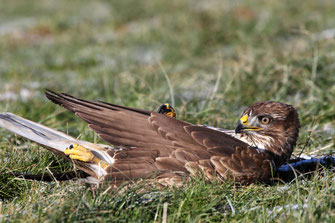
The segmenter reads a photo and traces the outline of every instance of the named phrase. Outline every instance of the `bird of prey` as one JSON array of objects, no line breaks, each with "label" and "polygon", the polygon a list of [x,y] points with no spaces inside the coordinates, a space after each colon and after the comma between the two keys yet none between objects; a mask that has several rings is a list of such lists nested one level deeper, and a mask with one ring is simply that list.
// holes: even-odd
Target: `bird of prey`
[{"label": "bird of prey", "polygon": [[300,126],[297,110],[290,105],[278,102],[266,101],[256,103],[247,108],[243,113],[234,130],[225,130],[208,126],[200,126],[176,119],[174,109],[167,104],[160,106],[159,113],[102,102],[95,102],[74,97],[64,93],[57,93],[47,89],[46,97],[53,102],[64,107],[88,123],[89,127],[97,133],[100,138],[113,146],[95,144],[77,139],[58,131],[9,113],[0,114],[0,126],[37,143],[57,154],[76,163],[79,168],[91,176],[86,179],[90,183],[100,183],[107,182],[116,187],[126,182],[132,182],[138,179],[147,179],[161,185],[174,186],[179,186],[187,179],[201,175],[210,180],[217,178],[224,181],[231,180],[244,184],[269,181],[280,165],[289,159],[297,141]]}]

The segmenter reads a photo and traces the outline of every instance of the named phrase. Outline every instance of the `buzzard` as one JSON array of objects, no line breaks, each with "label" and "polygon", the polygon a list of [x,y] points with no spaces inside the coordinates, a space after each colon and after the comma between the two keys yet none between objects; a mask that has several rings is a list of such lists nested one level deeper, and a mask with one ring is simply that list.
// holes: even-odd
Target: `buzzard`
[{"label": "buzzard", "polygon": [[167,104],[160,108],[161,111],[168,111],[166,115],[154,112],[102,102],[96,102],[80,99],[64,93],[57,93],[47,89],[46,97],[53,102],[60,105],[69,110],[88,123],[89,127],[97,133],[99,137],[113,146],[95,144],[73,138],[68,135],[10,113],[0,114],[0,126],[37,143],[57,154],[76,163],[80,169],[89,174],[86,182],[93,183],[109,182],[114,186],[118,186],[126,182],[131,182],[137,179],[148,179],[162,185],[172,185],[179,186],[188,178],[201,175],[210,180],[216,178],[223,180],[233,180],[242,184],[246,184],[269,181],[279,166],[289,159],[297,141],[300,126],[297,111],[290,105],[279,102],[267,101],[255,103],[244,111],[234,130],[227,130],[206,126],[201,126],[182,121],[174,118],[174,109]]}]

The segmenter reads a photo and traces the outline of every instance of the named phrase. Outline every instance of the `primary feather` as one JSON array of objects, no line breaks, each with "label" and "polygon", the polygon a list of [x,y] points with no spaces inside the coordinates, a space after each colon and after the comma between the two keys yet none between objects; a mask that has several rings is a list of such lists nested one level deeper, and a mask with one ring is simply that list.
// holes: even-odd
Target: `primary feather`
[{"label": "primary feather", "polygon": [[[46,91],[46,97],[55,103],[60,105],[73,112],[87,123],[103,140],[117,147],[98,146],[83,141],[79,141],[64,134],[35,123],[28,121],[18,125],[15,119],[7,118],[8,114],[1,114],[0,119],[0,126],[6,127],[8,121],[13,127],[8,129],[59,153],[71,144],[77,143],[94,152],[95,156],[111,165],[104,168],[80,161],[76,161],[81,168],[99,181],[108,181],[114,185],[119,185],[125,182],[141,178],[152,179],[164,185],[178,185],[186,178],[202,173],[208,179],[215,177],[225,180],[233,180],[245,184],[268,181],[276,169],[291,155],[299,129],[297,114],[293,108],[282,103],[274,102],[263,102],[250,107],[244,112],[252,118],[264,113],[272,115],[274,129],[262,127],[262,131],[250,133],[246,132],[236,133],[208,127],[195,125],[154,112],[101,102],[94,102],[73,97],[69,95]],[[273,112],[267,107],[269,103],[274,108]],[[58,140],[58,145],[54,147],[53,140]],[[263,145],[262,149],[253,146],[255,145]],[[89,165],[93,165],[96,169],[88,168]],[[258,144],[253,144],[254,140],[259,140]],[[49,138],[49,142],[44,136]],[[95,171],[100,171],[98,175]]]}]

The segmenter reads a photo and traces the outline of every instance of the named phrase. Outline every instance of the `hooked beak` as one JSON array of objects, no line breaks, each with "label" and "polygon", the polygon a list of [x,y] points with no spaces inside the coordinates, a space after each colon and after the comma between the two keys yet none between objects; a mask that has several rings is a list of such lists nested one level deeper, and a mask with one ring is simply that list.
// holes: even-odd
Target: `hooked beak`
[{"label": "hooked beak", "polygon": [[242,133],[243,128],[244,130],[244,125],[242,124],[240,120],[239,120],[235,128],[235,134],[238,133]]},{"label": "hooked beak", "polygon": [[257,131],[262,130],[262,128],[249,125],[248,124],[248,115],[244,115],[238,122],[235,128],[235,134],[237,133],[241,133],[247,131]]}]

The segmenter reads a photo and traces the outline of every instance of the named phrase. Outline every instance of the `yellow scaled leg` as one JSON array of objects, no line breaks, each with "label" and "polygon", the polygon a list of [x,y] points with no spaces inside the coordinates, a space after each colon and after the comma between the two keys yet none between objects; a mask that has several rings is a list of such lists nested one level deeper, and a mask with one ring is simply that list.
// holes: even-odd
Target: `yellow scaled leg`
[{"label": "yellow scaled leg", "polygon": [[80,160],[81,161],[88,162],[92,161],[94,157],[93,153],[84,147],[80,145],[76,144],[72,144],[68,149],[65,149],[64,153],[70,157],[72,159]]},{"label": "yellow scaled leg", "polygon": [[78,144],[74,144],[69,147],[70,148],[65,149],[64,153],[70,157],[72,159],[79,160],[84,162],[88,162],[100,165],[103,169],[104,168],[110,165],[109,164],[94,156],[94,154],[89,150],[82,146]]}]

